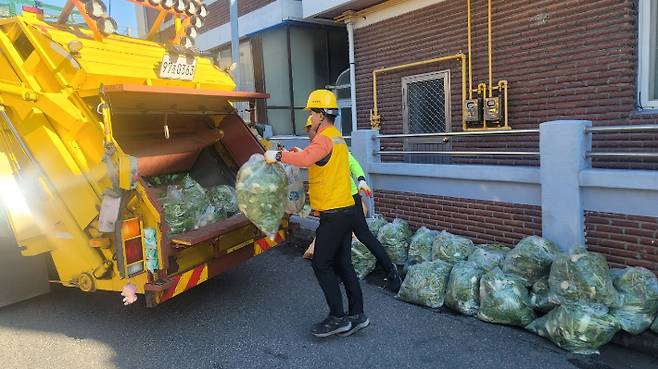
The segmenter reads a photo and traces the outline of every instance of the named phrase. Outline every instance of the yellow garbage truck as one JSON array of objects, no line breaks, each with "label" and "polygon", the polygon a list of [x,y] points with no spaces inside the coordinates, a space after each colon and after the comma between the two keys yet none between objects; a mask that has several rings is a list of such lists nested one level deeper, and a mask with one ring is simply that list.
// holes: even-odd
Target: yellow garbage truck
[{"label": "yellow garbage truck", "polygon": [[[77,288],[85,292],[100,290],[122,292],[128,287],[144,298],[148,307],[156,306],[284,241],[287,223],[285,218],[275,239],[266,238],[244,215],[238,214],[181,233],[172,233],[165,217],[162,189],[149,184],[148,178],[173,173],[187,173],[202,186],[234,185],[237,171],[254,153],[263,153],[262,146],[235,109],[233,102],[267,98],[266,94],[236,91],[231,76],[189,45],[192,25],[199,26],[199,3],[191,0],[188,7],[161,8],[159,19],[172,13],[176,24],[175,44],[121,36],[112,32],[114,23],[92,6],[98,1],[69,0],[63,12],[78,7],[89,27],[45,21],[37,9],[26,9],[22,15],[0,20],[0,197],[3,201],[10,235],[23,256],[0,260],[3,279],[14,271],[18,274],[23,270],[19,259],[45,258],[51,269],[49,282]],[[29,274],[42,280],[46,274],[40,272]]]}]

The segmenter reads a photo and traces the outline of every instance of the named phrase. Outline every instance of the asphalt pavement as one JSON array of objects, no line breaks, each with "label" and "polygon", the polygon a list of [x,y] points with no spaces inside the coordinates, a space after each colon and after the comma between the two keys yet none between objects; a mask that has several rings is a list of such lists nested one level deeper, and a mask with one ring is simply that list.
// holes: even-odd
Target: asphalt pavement
[{"label": "asphalt pavement", "polygon": [[402,302],[380,287],[381,279],[376,275],[363,282],[366,311],[372,322],[369,327],[351,337],[316,339],[309,334],[309,326],[325,317],[327,311],[309,262],[301,258],[301,249],[290,244],[270,251],[156,308],[145,309],[142,298],[133,306],[123,307],[119,294],[102,292],[87,294],[68,288],[56,288],[49,294],[0,309],[0,369],[25,368],[85,368],[212,368],[216,369],[281,368],[549,368],[611,369],[658,368],[658,360],[614,345],[607,345],[600,356],[584,356],[567,353],[547,340],[517,328],[485,323],[473,318],[457,315],[446,309],[435,311]]}]

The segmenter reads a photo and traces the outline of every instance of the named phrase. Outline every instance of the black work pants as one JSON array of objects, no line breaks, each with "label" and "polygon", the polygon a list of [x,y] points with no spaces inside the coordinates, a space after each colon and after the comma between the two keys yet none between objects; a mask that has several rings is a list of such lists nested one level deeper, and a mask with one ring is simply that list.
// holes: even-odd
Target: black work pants
[{"label": "black work pants", "polygon": [[363,209],[361,199],[361,197],[358,193],[353,196],[355,203],[355,208],[353,220],[353,231],[359,241],[364,244],[369,251],[374,255],[377,261],[384,269],[387,274],[391,272],[392,266],[392,261],[381,243],[370,231],[363,213]]},{"label": "black work pants", "polygon": [[341,291],[336,274],[340,275],[345,287],[348,300],[349,314],[354,315],[363,313],[363,299],[360,285],[351,261],[351,236],[354,211],[354,206],[347,209],[339,210],[334,213],[323,212],[320,216],[320,224],[316,231],[315,249],[312,264],[318,282],[324,293],[331,315],[340,317],[345,315]]}]

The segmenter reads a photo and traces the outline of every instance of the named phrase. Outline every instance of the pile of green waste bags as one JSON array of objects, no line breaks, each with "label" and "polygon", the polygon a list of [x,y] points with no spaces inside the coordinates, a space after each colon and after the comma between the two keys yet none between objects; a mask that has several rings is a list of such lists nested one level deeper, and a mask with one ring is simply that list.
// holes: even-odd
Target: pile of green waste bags
[{"label": "pile of green waste bags", "polygon": [[654,321],[650,328],[651,331],[657,334],[658,334],[658,316]]},{"label": "pile of green waste bags", "polygon": [[446,231],[442,231],[434,240],[432,247],[432,260],[440,259],[450,263],[466,260],[475,249],[473,242],[469,239],[460,236],[454,235]]},{"label": "pile of green waste bags", "polygon": [[600,304],[608,306],[619,306],[620,302],[619,296],[613,285],[606,259],[600,254],[586,251],[583,247],[576,247],[567,255],[559,255],[550,267],[549,284],[551,301],[560,304],[567,302],[577,303]]},{"label": "pile of green waste bags", "polygon": [[621,307],[612,307],[609,313],[619,320],[622,330],[632,334],[639,334],[648,329],[658,314],[658,279],[654,273],[642,267],[628,267],[614,274],[613,281],[615,287],[621,296],[623,303]]},{"label": "pile of green waste bags", "polygon": [[468,257],[468,261],[472,262],[485,271],[489,271],[497,267],[502,267],[502,263],[506,255],[510,248],[500,245],[495,244],[493,245],[481,244],[483,245],[477,245],[473,251]]},{"label": "pile of green waste bags", "polygon": [[380,214],[376,214],[372,217],[366,218],[366,221],[368,225],[370,231],[373,235],[377,236],[381,227],[382,227],[388,223],[386,219],[381,215]]},{"label": "pile of green waste bags", "polygon": [[170,234],[176,234],[190,231],[227,218],[237,213],[237,209],[235,191],[232,187],[224,185],[205,189],[188,174],[181,173],[146,178],[147,183],[154,187],[161,187],[166,186],[164,197],[160,198],[164,213],[164,218],[170,229]]},{"label": "pile of green waste bags", "polygon": [[369,251],[365,245],[358,240],[354,239],[352,242],[351,247],[352,263],[358,278],[363,279],[375,269],[376,263],[376,259],[373,254]]},{"label": "pile of green waste bags", "polygon": [[524,327],[531,323],[535,318],[535,313],[530,306],[528,291],[522,278],[512,274],[506,274],[499,268],[495,268],[482,276],[480,283],[480,306],[478,314],[478,318],[484,321],[493,323],[513,325]]},{"label": "pile of green waste bags", "polygon": [[506,273],[514,274],[518,276],[522,279],[526,286],[532,286],[535,282],[548,274],[550,270],[552,262],[560,253],[558,247],[552,242],[537,236],[530,236],[523,239],[511,250],[507,253],[503,263],[502,270]]},{"label": "pile of green waste bags", "polygon": [[238,170],[236,185],[237,201],[240,211],[255,225],[264,233],[272,239],[278,230],[286,208],[288,197],[288,182],[286,172],[280,163],[267,164],[262,154],[255,154]]},{"label": "pile of green waste bags", "polygon": [[397,297],[404,301],[432,308],[437,308],[443,305],[448,278],[453,265],[439,260],[411,265],[403,282]]},{"label": "pile of green waste bags", "polygon": [[550,293],[548,277],[544,277],[533,284],[531,289],[530,298],[530,303],[531,307],[537,311],[545,313],[553,309],[557,305],[550,301]]},{"label": "pile of green waste bags", "polygon": [[565,303],[557,307],[544,316],[529,324],[526,329],[541,336],[546,337],[563,349],[580,354],[598,354],[598,348],[611,340],[620,327],[618,320],[613,316],[609,314],[607,309],[604,305],[576,304]]},{"label": "pile of green waste bags", "polygon": [[408,253],[408,264],[415,264],[433,260],[432,259],[432,245],[439,232],[430,230],[425,227],[420,227],[411,238]]},{"label": "pile of green waste bags", "polygon": [[382,226],[379,230],[377,238],[381,242],[388,254],[394,264],[403,265],[407,262],[407,254],[409,246],[409,241],[412,233],[407,222],[401,219],[397,218],[392,222]]},{"label": "pile of green waste bags", "polygon": [[462,261],[454,264],[449,276],[445,298],[445,305],[450,308],[463,314],[469,316],[475,316],[478,312],[480,303],[479,299],[480,279],[484,271],[478,267],[475,263]]}]

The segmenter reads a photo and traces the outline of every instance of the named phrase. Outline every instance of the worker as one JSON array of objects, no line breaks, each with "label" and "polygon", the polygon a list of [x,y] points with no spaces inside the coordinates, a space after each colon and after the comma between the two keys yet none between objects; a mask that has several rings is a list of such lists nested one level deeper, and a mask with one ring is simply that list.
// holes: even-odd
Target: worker
[{"label": "worker", "polygon": [[[375,257],[385,271],[386,275],[387,288],[393,292],[398,292],[401,285],[401,279],[396,265],[391,260],[380,241],[373,235],[368,226],[365,217],[367,211],[363,206],[363,201],[360,195],[362,192],[368,197],[372,197],[372,191],[365,179],[365,174],[359,162],[353,157],[351,153],[348,153],[349,159],[349,165],[351,176],[351,190],[355,203],[355,209],[353,223],[353,231],[354,235]],[[305,259],[312,259],[315,245],[315,239],[309,246],[304,254]],[[312,141],[313,135],[310,129],[312,123],[310,117],[308,118],[305,127]],[[300,149],[294,147],[293,151],[299,151]],[[355,176],[358,182],[358,186],[354,180]]]},{"label": "worker", "polygon": [[[349,335],[369,325],[369,320],[363,310],[363,299],[360,284],[351,261],[351,244],[352,222],[354,211],[354,200],[351,194],[347,144],[333,124],[337,115],[337,98],[331,91],[320,89],[310,93],[305,110],[309,110],[312,122],[310,129],[313,133],[314,137],[309,146],[300,152],[284,152],[276,150],[267,150],[264,157],[269,164],[278,161],[288,164],[308,168],[309,194],[311,207],[320,213],[320,224],[316,231],[316,249],[312,264],[316,278],[323,292],[329,308],[329,316],[321,322],[312,326],[311,333],[317,337],[326,337],[336,334]],[[337,273],[343,281],[348,299],[349,312],[345,314]]]}]

